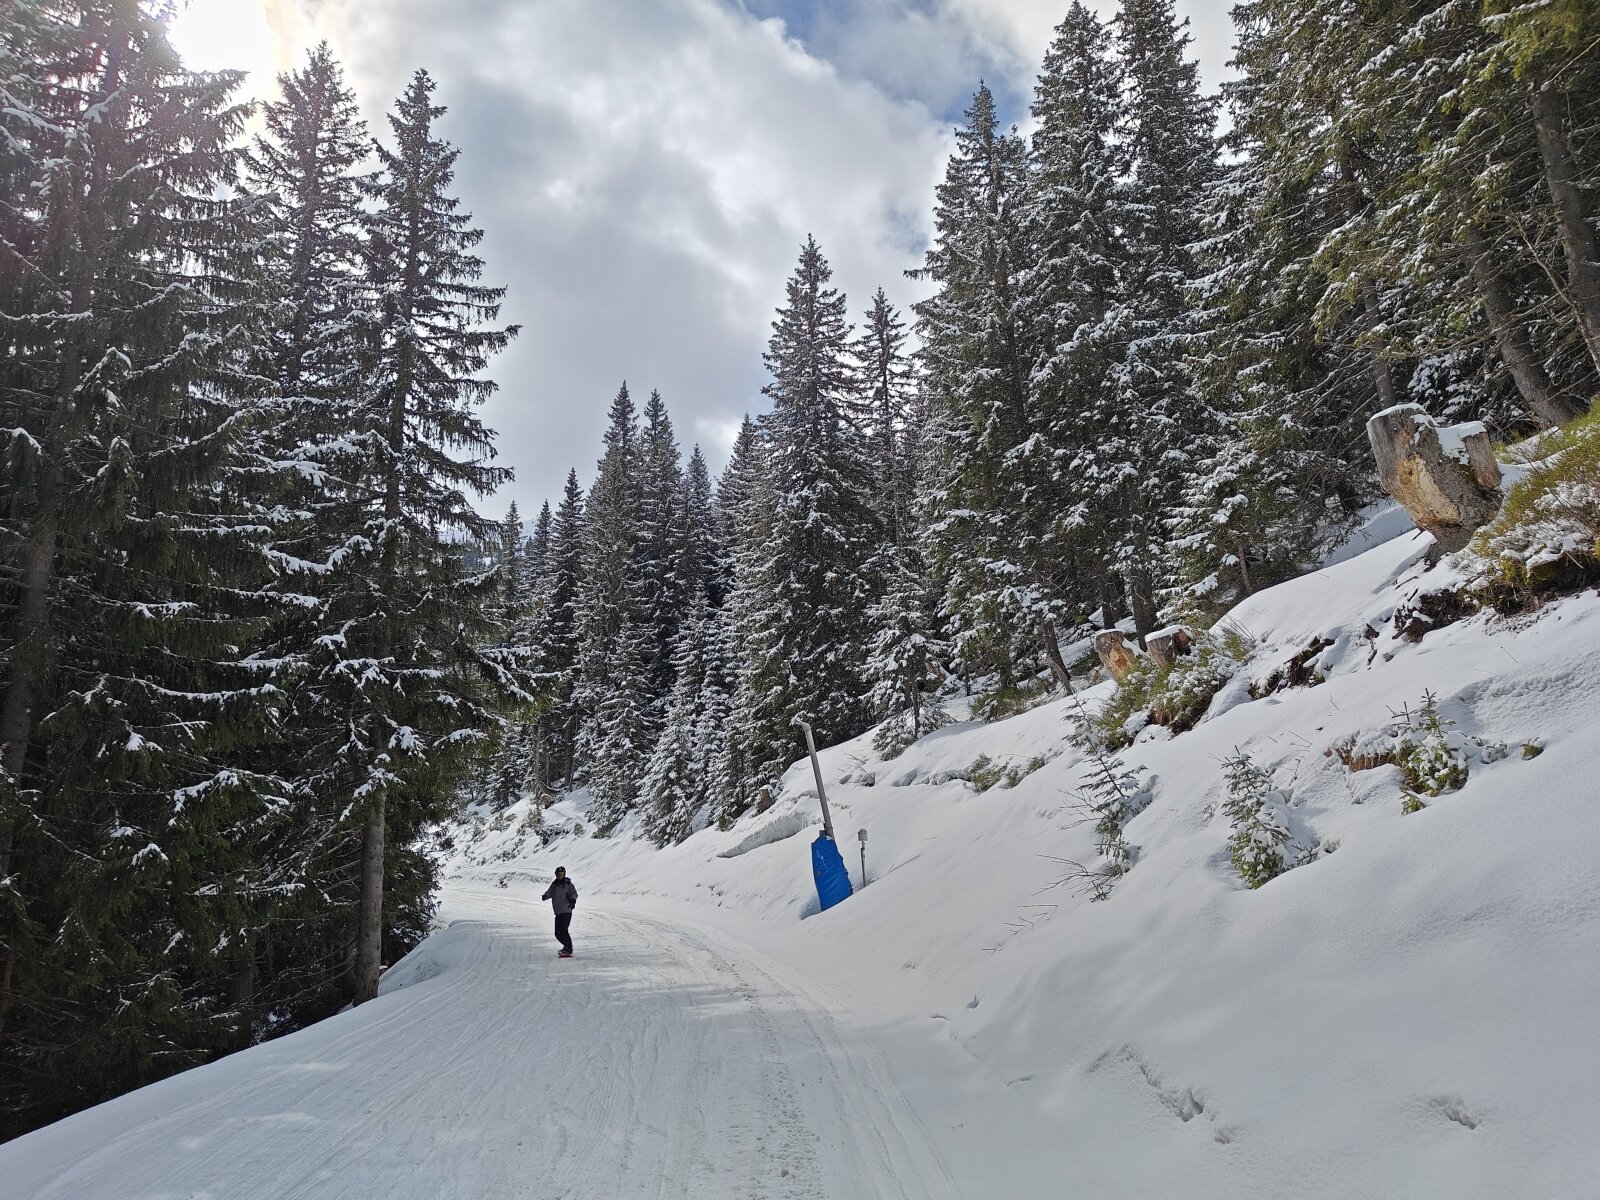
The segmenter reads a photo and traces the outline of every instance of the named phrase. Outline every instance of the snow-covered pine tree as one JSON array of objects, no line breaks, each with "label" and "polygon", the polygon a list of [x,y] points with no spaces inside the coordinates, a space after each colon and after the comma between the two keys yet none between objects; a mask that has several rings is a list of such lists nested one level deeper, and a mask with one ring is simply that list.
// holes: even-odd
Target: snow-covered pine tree
[{"label": "snow-covered pine tree", "polygon": [[755,795],[742,784],[745,779],[743,754],[733,744],[735,729],[733,704],[738,682],[737,666],[732,654],[728,615],[725,609],[711,611],[703,656],[703,678],[692,731],[692,776],[701,783],[705,805],[695,821],[723,823],[738,815]]},{"label": "snow-covered pine tree", "polygon": [[580,606],[583,589],[586,538],[584,498],[575,470],[569,470],[559,507],[550,526],[549,547],[536,582],[526,641],[537,692],[546,703],[535,721],[533,764],[527,775],[528,786],[537,792],[553,790],[558,781],[570,786],[577,765],[576,752],[580,715],[575,698],[581,625]]},{"label": "snow-covered pine tree", "polygon": [[366,479],[367,587],[340,598],[346,617],[342,639],[331,646],[325,673],[349,715],[348,768],[351,819],[362,822],[360,916],[352,988],[357,1003],[374,996],[384,947],[424,933],[429,871],[409,842],[424,821],[439,819],[461,771],[502,726],[498,705],[531,699],[515,657],[495,649],[492,610],[500,584],[495,573],[471,574],[452,537],[487,541],[497,525],[471,505],[510,479],[510,470],[491,465],[494,439],[476,410],[497,388],[482,372],[518,330],[495,325],[504,289],[481,284],[482,262],[472,251],[482,237],[451,192],[458,151],[435,134],[444,109],[433,103],[434,82],[419,70],[388,117],[395,147],[377,146],[381,169],[371,190],[368,271],[378,315],[366,362],[373,383],[372,404],[354,433],[372,449]]},{"label": "snow-covered pine tree", "polygon": [[646,404],[640,438],[638,472],[638,532],[634,576],[640,608],[637,616],[646,628],[645,701],[650,713],[650,737],[658,726],[673,684],[675,651],[679,622],[689,598],[681,575],[685,537],[684,474],[670,416],[659,392],[653,390]]},{"label": "snow-covered pine tree", "polygon": [[916,481],[915,454],[907,439],[915,388],[913,361],[905,348],[907,335],[904,322],[882,288],[877,289],[865,318],[858,346],[867,393],[865,413],[876,472],[875,484],[887,544],[906,547],[913,539],[913,509]]},{"label": "snow-covered pine tree", "polygon": [[923,546],[931,569],[947,584],[942,613],[950,621],[955,653],[967,677],[991,675],[996,698],[1012,697],[1029,673],[1024,659],[1038,648],[1047,623],[1040,620],[1041,596],[1028,558],[1038,543],[1034,531],[1048,513],[1040,488],[1046,464],[1032,452],[1043,448],[1031,423],[1030,372],[1033,350],[1019,307],[1015,279],[1030,256],[1021,219],[1027,179],[1025,146],[1017,133],[1001,128],[992,93],[982,86],[975,96],[937,192],[934,242],[919,274],[937,287],[933,296],[916,306],[930,405],[926,484],[928,523]]},{"label": "snow-covered pine tree", "polygon": [[549,501],[544,501],[532,531],[524,544],[522,568],[517,585],[517,603],[523,614],[531,614],[539,580],[545,571],[553,539],[553,519]]},{"label": "snow-covered pine tree", "polygon": [[510,502],[499,532],[499,543],[495,557],[500,576],[503,601],[508,610],[513,610],[513,622],[515,618],[514,611],[525,568],[525,545],[526,537],[519,508],[514,500]]},{"label": "snow-covered pine tree", "polygon": [[1426,364],[1450,356],[1505,369],[1511,387],[1496,388],[1494,376],[1468,380],[1468,415],[1503,428],[1524,416],[1541,425],[1561,424],[1585,412],[1595,364],[1582,354],[1561,354],[1564,343],[1576,349],[1583,344],[1570,289],[1550,286],[1564,273],[1559,249],[1519,234],[1531,213],[1550,213],[1535,123],[1527,121],[1521,83],[1511,84],[1517,98],[1506,104],[1508,79],[1494,67],[1502,42],[1487,27],[1479,4],[1421,0],[1394,9],[1389,27],[1371,31],[1368,38],[1385,49],[1366,66],[1348,65],[1346,87],[1364,125],[1378,129],[1391,157],[1383,170],[1372,219],[1331,237],[1324,251],[1347,273],[1373,288],[1404,286],[1412,299],[1399,320],[1386,323],[1385,342],[1394,356],[1415,356]]},{"label": "snow-covered pine tree", "polygon": [[735,582],[736,559],[743,550],[754,544],[758,535],[755,526],[761,507],[756,502],[762,486],[760,437],[754,420],[746,413],[731,449],[728,463],[718,481],[713,502],[712,516],[717,554],[711,590],[715,606],[720,608],[730,596]]},{"label": "snow-covered pine tree", "polygon": [[1600,234],[1597,230],[1593,137],[1600,114],[1600,69],[1594,53],[1595,15],[1590,0],[1482,0],[1483,23],[1494,33],[1498,43],[1480,75],[1498,83],[1496,110],[1510,129],[1527,127],[1525,114],[1532,117],[1550,216],[1561,252],[1560,290],[1593,367],[1600,371]]},{"label": "snow-covered pine tree", "polygon": [[940,638],[933,585],[914,552],[905,551],[891,555],[885,593],[870,613],[875,630],[870,641],[866,670],[872,686],[869,698],[875,716],[883,722],[874,737],[874,747],[886,757],[893,757],[924,735],[948,723],[949,719],[937,691],[944,677],[943,663],[949,648]]},{"label": "snow-covered pine tree", "polygon": [[[493,606],[496,611],[496,648],[509,659],[520,660],[531,667],[531,596],[526,587],[528,546],[518,505],[513,499],[497,531],[499,544],[492,547],[491,569],[497,572],[500,582]],[[498,809],[510,805],[521,796],[536,768],[536,735],[531,723],[548,698],[534,688],[537,698],[509,720],[497,745],[482,757],[465,782],[461,794],[470,801],[483,801]]]},{"label": "snow-covered pine tree", "polygon": [[1121,286],[1126,312],[1126,352],[1114,378],[1118,423],[1114,443],[1127,451],[1114,455],[1103,446],[1094,465],[1111,480],[1107,498],[1118,515],[1113,564],[1126,581],[1132,615],[1140,637],[1154,629],[1158,621],[1157,584],[1168,574],[1164,551],[1168,524],[1180,502],[1192,463],[1209,461],[1220,429],[1217,417],[1196,386],[1186,359],[1195,332],[1189,288],[1198,275],[1194,252],[1203,235],[1204,201],[1216,177],[1215,102],[1201,93],[1197,63],[1188,57],[1187,21],[1177,19],[1171,0],[1128,0],[1115,24],[1126,88],[1126,132],[1131,174],[1127,187],[1127,256]]},{"label": "snow-covered pine tree", "polygon": [[1227,140],[1230,162],[1208,193],[1207,230],[1192,298],[1202,330],[1191,364],[1203,392],[1224,423],[1215,457],[1195,461],[1173,520],[1175,582],[1186,604],[1215,615],[1252,590],[1278,582],[1313,560],[1329,540],[1337,538],[1375,491],[1364,428],[1366,418],[1384,404],[1375,393],[1377,370],[1352,318],[1319,329],[1316,310],[1331,282],[1314,260],[1319,246],[1349,219],[1322,137],[1332,118],[1327,94],[1304,84],[1315,60],[1354,28],[1340,23],[1355,13],[1301,0],[1254,0],[1236,7],[1238,76],[1223,86],[1232,121]]},{"label": "snow-covered pine tree", "polygon": [[592,821],[598,831],[607,831],[635,807],[654,724],[648,684],[653,631],[645,615],[637,566],[640,558],[642,455],[637,413],[625,383],[612,401],[602,455],[586,508],[583,565],[579,610],[578,673],[573,701],[582,715],[576,753],[593,794]]},{"label": "snow-covered pine tree", "polygon": [[1118,513],[1116,497],[1137,450],[1127,439],[1138,424],[1122,411],[1113,380],[1126,340],[1122,283],[1128,263],[1125,236],[1134,223],[1124,182],[1128,169],[1122,136],[1123,78],[1107,29],[1083,3],[1074,3],[1056,30],[1036,85],[1025,218],[1031,260],[1018,278],[1019,304],[1036,333],[1031,375],[1032,426],[1040,437],[1041,501],[1037,553],[1055,621],[1082,620],[1098,606],[1107,625],[1122,615],[1122,581],[1114,564]]},{"label": "snow-covered pine tree", "polygon": [[751,751],[756,742],[753,711],[740,698],[738,673],[758,632],[759,568],[764,559],[771,509],[765,465],[765,446],[752,418],[745,416],[716,491],[714,514],[719,554],[714,580],[724,596],[718,614],[715,645],[726,673],[720,699],[725,720],[711,723],[709,705],[702,717],[703,733],[696,742],[709,766],[711,817],[721,825],[733,820],[752,803],[763,781],[758,778]]},{"label": "snow-covered pine tree", "polygon": [[823,745],[856,735],[869,723],[862,669],[869,630],[866,613],[879,590],[871,566],[882,545],[882,527],[872,495],[873,471],[866,439],[851,418],[859,387],[844,296],[830,285],[832,271],[813,238],[807,238],[777,314],[765,359],[772,380],[763,390],[774,406],[764,421],[768,513],[765,543],[750,558],[748,629],[737,702],[750,721],[748,751],[757,779],[774,783],[795,755],[794,718],[810,720]]},{"label": "snow-covered pine tree", "polygon": [[694,598],[682,616],[680,632],[674,647],[675,682],[667,703],[663,724],[647,764],[640,800],[643,832],[659,846],[682,841],[693,829],[696,815],[706,803],[709,779],[703,772],[698,742],[707,676],[707,662],[717,638],[716,621],[702,593]]},{"label": "snow-covered pine tree", "polygon": [[680,500],[677,576],[685,605],[692,605],[696,597],[705,596],[714,607],[720,605],[723,596],[717,591],[717,573],[719,557],[713,491],[708,467],[699,446],[695,445],[685,468]]},{"label": "snow-covered pine tree", "polygon": [[[344,961],[356,935],[355,837],[344,816],[350,799],[345,757],[348,728],[337,688],[328,688],[329,644],[341,638],[350,615],[348,599],[365,588],[370,532],[360,498],[374,453],[361,435],[370,425],[373,394],[365,364],[375,316],[365,270],[364,201],[372,178],[370,140],[340,67],[324,44],[311,52],[302,68],[279,76],[279,97],[263,105],[263,128],[245,156],[245,179],[266,229],[260,259],[279,309],[277,324],[258,352],[256,369],[276,387],[272,419],[256,429],[265,456],[282,467],[261,499],[263,525],[273,530],[274,590],[289,600],[255,648],[260,662],[277,664],[290,702],[280,732],[290,745],[297,802],[266,848],[281,910],[253,945],[255,1010],[291,1025],[333,1011],[349,997]],[[273,761],[283,761],[275,745],[264,752]]]},{"label": "snow-covered pine tree", "polygon": [[271,669],[245,661],[243,651],[276,607],[264,592],[269,570],[249,489],[271,472],[245,434],[266,412],[250,356],[272,313],[259,271],[254,211],[235,197],[236,150],[248,109],[236,102],[237,73],[190,73],[176,59],[155,6],[108,0],[6,6],[0,109],[0,313],[0,706],[0,1138],[194,1063],[249,1036],[228,997],[248,965],[246,942],[265,914],[259,843],[289,804],[283,781],[236,760],[273,737],[281,698]]}]

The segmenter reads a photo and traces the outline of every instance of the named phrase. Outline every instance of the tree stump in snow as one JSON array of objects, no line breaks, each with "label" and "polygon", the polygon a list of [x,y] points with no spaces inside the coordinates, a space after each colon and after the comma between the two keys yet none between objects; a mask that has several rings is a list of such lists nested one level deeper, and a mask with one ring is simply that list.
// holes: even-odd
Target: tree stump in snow
[{"label": "tree stump in snow", "polygon": [[755,808],[757,815],[764,813],[773,807],[775,800],[769,787],[763,785],[758,792]]},{"label": "tree stump in snow", "polygon": [[1149,654],[1160,666],[1171,667],[1179,657],[1187,655],[1193,647],[1193,640],[1189,631],[1180,626],[1174,626],[1146,636],[1146,647]]},{"label": "tree stump in snow", "polygon": [[1096,652],[1105,668],[1117,682],[1121,682],[1132,670],[1138,659],[1138,651],[1128,644],[1121,630],[1111,629],[1097,634],[1094,643]]},{"label": "tree stump in snow", "polygon": [[1453,552],[1465,546],[1475,531],[1493,517],[1500,507],[1500,469],[1485,428],[1478,421],[1442,428],[1418,405],[1406,403],[1373,415],[1366,426],[1383,488],[1406,510],[1418,527],[1432,534],[1441,552]]}]

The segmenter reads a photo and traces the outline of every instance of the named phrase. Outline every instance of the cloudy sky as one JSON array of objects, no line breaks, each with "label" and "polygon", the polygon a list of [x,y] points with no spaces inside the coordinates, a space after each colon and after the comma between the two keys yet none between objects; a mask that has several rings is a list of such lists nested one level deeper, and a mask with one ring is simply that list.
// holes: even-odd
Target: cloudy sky
[{"label": "cloudy sky", "polygon": [[[1043,48],[1069,0],[181,0],[174,37],[192,65],[247,68],[257,94],[271,90],[275,71],[298,65],[308,46],[325,37],[345,63],[375,132],[388,133],[380,117],[418,65],[440,81],[436,99],[450,108],[442,132],[461,148],[458,188],[486,234],[487,281],[509,286],[505,317],[524,332],[493,368],[502,391],[485,412],[518,479],[486,506],[496,511],[514,497],[530,517],[541,500],[556,495],[569,465],[590,478],[608,403],[624,378],[638,399],[658,387],[668,402],[685,452],[698,441],[718,470],[741,414],[761,407],[762,347],[802,239],[814,232],[858,315],[879,285],[902,307],[921,297],[902,271],[918,264],[951,130],[981,77],[1020,121]],[[1182,0],[1208,86],[1222,78],[1230,42],[1229,0]],[[1116,0],[1095,0],[1109,16]]]}]

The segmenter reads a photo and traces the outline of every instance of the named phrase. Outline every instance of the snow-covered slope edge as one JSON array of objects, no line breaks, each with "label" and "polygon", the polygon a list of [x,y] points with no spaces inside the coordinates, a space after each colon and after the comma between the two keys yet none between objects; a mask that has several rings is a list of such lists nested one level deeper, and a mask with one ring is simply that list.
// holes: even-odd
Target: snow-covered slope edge
[{"label": "snow-covered slope edge", "polygon": [[[1585,593],[1513,622],[1483,615],[1408,642],[1394,634],[1393,613],[1443,572],[1424,573],[1425,536],[1411,533],[1246,601],[1228,619],[1259,645],[1244,675],[1218,695],[1206,722],[1175,739],[1140,741],[1122,756],[1154,781],[1154,801],[1126,827],[1138,859],[1104,904],[1055,886],[1062,859],[1091,860],[1094,838],[1071,808],[1085,765],[1066,740],[1076,709],[1062,700],[997,725],[956,724],[885,764],[865,737],[822,754],[841,842],[858,883],[855,829],[867,827],[869,888],[836,909],[817,915],[805,831],[725,858],[770,823],[813,811],[809,772],[796,764],[776,809],[660,852],[630,837],[564,837],[541,850],[513,812],[506,828],[457,845],[456,877],[536,892],[560,861],[587,895],[671,913],[751,944],[838,997],[900,1049],[904,1065],[943,1046],[990,1084],[1025,1098],[1048,1134],[1023,1172],[1040,1195],[1056,1194],[1089,1162],[1127,1196],[1556,1197],[1584,1194],[1600,1171],[1592,1120],[1600,1111],[1600,1026],[1594,998],[1600,991],[1600,774],[1593,766],[1600,693],[1600,598]],[[1465,733],[1544,752],[1475,766],[1465,788],[1403,816],[1395,767],[1350,773],[1330,748],[1378,729],[1427,690]],[[1324,853],[1256,891],[1244,890],[1227,857],[1220,759],[1245,749],[1290,792],[1293,836]],[[1327,682],[1250,700],[1246,684],[1319,639],[1332,641],[1317,663]],[[1032,770],[1017,786],[978,793],[957,778],[979,755]],[[967,1131],[951,1109],[940,1116],[955,1159]]]}]

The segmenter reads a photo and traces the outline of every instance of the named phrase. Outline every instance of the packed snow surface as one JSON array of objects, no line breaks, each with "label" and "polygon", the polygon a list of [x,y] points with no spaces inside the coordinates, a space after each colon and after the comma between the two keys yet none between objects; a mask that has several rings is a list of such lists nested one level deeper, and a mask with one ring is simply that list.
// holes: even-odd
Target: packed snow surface
[{"label": "packed snow surface", "polygon": [[[776,808],[659,852],[624,830],[604,839],[567,831],[542,847],[528,801],[455,831],[440,931],[389,972],[378,1000],[316,1027],[139,1091],[0,1148],[0,1192],[15,1197],[823,1197],[1052,1197],[1566,1198],[1592,1194],[1600,1171],[1600,869],[1600,769],[1600,597],[1586,592],[1517,619],[1480,615],[1407,641],[1394,616],[1454,575],[1425,565],[1426,536],[1409,532],[1244,602],[1225,623],[1252,652],[1197,728],[1173,738],[1152,726],[1121,756],[1153,796],[1125,828],[1134,862],[1103,904],[1078,893],[1062,860],[1094,861],[1094,835],[1073,803],[1088,764],[1067,738],[1083,709],[1066,698],[992,725],[961,721],[884,763],[864,737],[821,755],[835,824],[859,889],[858,828],[867,828],[867,888],[822,914],[808,872],[815,798],[809,768],[796,763]],[[1414,710],[1432,692],[1456,743],[1506,747],[1474,754],[1465,786],[1404,814],[1396,766],[1350,771],[1337,749],[1378,744],[1400,709]],[[1273,774],[1301,864],[1253,892],[1229,861],[1220,760],[1240,749]],[[559,963],[540,892],[559,863],[578,882],[577,959]],[[980,755],[1016,770],[1021,782],[980,793],[960,779]],[[1312,685],[1250,695],[1311,646]],[[581,798],[544,814],[547,833],[584,821]]]}]

